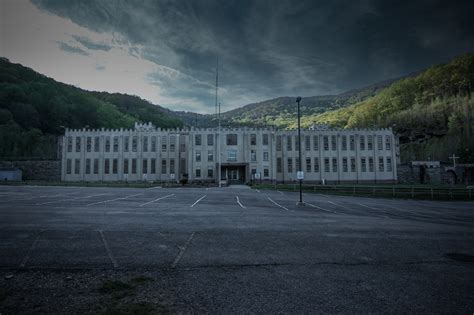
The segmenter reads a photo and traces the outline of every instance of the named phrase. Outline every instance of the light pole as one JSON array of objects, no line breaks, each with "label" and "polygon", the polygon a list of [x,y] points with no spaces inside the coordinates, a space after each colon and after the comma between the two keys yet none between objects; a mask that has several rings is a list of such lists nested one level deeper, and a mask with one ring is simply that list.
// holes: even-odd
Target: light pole
[{"label": "light pole", "polygon": [[302,178],[300,177],[302,173],[302,167],[301,169],[302,164],[301,143],[301,137],[300,116],[300,102],[302,98],[298,96],[296,100],[297,104],[298,124],[298,147],[299,153],[298,151],[299,157],[298,173],[299,181],[299,204],[301,205],[303,204],[302,195]]}]

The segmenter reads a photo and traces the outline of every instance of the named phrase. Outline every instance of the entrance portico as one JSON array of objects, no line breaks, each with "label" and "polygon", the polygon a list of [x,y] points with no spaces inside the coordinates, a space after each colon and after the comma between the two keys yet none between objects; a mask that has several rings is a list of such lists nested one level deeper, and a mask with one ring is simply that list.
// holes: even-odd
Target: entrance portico
[{"label": "entrance portico", "polygon": [[221,180],[226,180],[230,184],[245,184],[248,180],[249,176],[248,171],[249,173],[248,164],[246,163],[223,163],[221,167]]}]

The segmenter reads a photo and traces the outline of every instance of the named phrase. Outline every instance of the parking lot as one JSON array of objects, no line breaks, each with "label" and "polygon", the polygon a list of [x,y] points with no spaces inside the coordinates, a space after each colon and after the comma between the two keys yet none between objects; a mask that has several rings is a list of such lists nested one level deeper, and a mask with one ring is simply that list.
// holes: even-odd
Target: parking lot
[{"label": "parking lot", "polygon": [[293,192],[263,191],[240,188],[121,188],[0,186],[0,267],[4,275],[0,281],[4,289],[0,313],[56,313],[68,310],[95,313],[110,301],[95,290],[105,280],[145,276],[153,280],[123,301],[152,303],[155,312],[286,312],[301,313],[324,312],[472,312],[474,308],[472,296],[474,289],[474,203],[362,198],[313,194],[304,194],[305,207],[297,205],[298,194]]}]

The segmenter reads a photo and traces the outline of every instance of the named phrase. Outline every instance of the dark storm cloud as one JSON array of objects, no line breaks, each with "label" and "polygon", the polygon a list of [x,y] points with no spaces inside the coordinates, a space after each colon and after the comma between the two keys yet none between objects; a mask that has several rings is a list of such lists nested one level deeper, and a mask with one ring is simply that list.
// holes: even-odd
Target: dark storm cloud
[{"label": "dark storm cloud", "polygon": [[56,43],[58,44],[60,49],[66,52],[78,54],[85,56],[86,56],[90,55],[85,51],[82,49],[78,47],[69,45],[69,44],[59,41]]},{"label": "dark storm cloud", "polygon": [[474,50],[474,1],[440,1],[436,0],[414,1],[283,1],[253,1],[247,0],[225,1],[125,1],[33,0],[35,4],[42,9],[67,18],[80,25],[98,32],[111,32],[120,34],[132,45],[139,45],[144,48],[132,52],[157,64],[172,68],[182,73],[176,80],[155,72],[148,79],[155,84],[161,84],[171,97],[190,96],[212,106],[213,96],[208,87],[213,84],[216,56],[219,55],[221,67],[220,82],[224,88],[222,96],[235,105],[246,97],[255,100],[286,95],[313,95],[335,93],[414,72],[435,63],[445,62],[456,55]]},{"label": "dark storm cloud", "polygon": [[85,47],[92,50],[98,50],[109,51],[112,47],[108,45],[103,43],[99,43],[95,42],[84,36],[72,35],[72,36],[76,41],[80,43]]}]

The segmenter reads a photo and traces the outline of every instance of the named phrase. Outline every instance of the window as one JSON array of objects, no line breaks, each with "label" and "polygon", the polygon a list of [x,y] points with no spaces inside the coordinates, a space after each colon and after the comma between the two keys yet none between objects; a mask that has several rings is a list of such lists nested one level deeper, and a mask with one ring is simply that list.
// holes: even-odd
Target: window
[{"label": "window", "polygon": [[314,172],[319,172],[319,158],[314,158]]},{"label": "window", "polygon": [[377,144],[378,150],[382,150],[383,148],[383,144],[382,142],[383,140],[381,135],[378,135],[377,138]]},{"label": "window", "polygon": [[227,150],[227,161],[237,161],[237,151],[235,150]]},{"label": "window", "polygon": [[80,137],[76,137],[76,152],[80,152],[81,150],[81,139]]},{"label": "window", "polygon": [[114,158],[116,159],[113,159],[112,164],[112,172],[113,174],[117,174],[118,172],[118,159]]},{"label": "window", "polygon": [[99,152],[100,143],[100,139],[99,137],[95,137],[94,144],[94,152]]},{"label": "window", "polygon": [[214,145],[214,141],[213,134],[208,134],[207,137],[207,144],[208,146],[212,146]]},{"label": "window", "polygon": [[350,135],[350,150],[353,151],[355,150],[355,137],[354,135]]},{"label": "window", "polygon": [[132,169],[131,172],[132,174],[136,174],[137,172],[137,159],[133,158],[132,161],[132,166],[131,164]]},{"label": "window", "polygon": [[132,152],[137,152],[138,138],[137,136],[133,136],[132,139]]},{"label": "window", "polygon": [[124,140],[124,152],[129,152],[129,137],[125,137]]},{"label": "window", "polygon": [[88,174],[90,174],[91,170],[91,159],[86,159],[85,169],[85,173]]},{"label": "window", "polygon": [[264,172],[263,173],[264,177],[269,177],[269,169],[268,168],[264,168]]},{"label": "window", "polygon": [[355,172],[356,170],[356,159],[353,157],[350,158],[351,168],[351,172]]},{"label": "window", "polygon": [[186,147],[185,143],[180,142],[180,152],[185,152],[186,151]]},{"label": "window", "polygon": [[144,136],[143,139],[143,143],[142,145],[143,149],[142,147],[142,152],[148,152],[148,136]]},{"label": "window", "polygon": [[385,171],[384,164],[384,159],[383,157],[379,157],[379,163],[378,161],[379,166],[379,170],[380,172],[384,172]]},{"label": "window", "polygon": [[292,158],[288,158],[287,161],[287,165],[288,173],[292,173],[293,171],[293,162]]},{"label": "window", "polygon": [[[72,168],[72,163],[71,159],[67,159],[66,164],[66,172],[67,174],[71,174]],[[71,148],[72,150],[72,147]]]},{"label": "window", "polygon": [[263,153],[263,161],[269,161],[269,152],[265,151]]},{"label": "window", "polygon": [[332,160],[332,172],[336,172],[338,171],[337,168],[338,165],[337,160],[338,159],[334,158]]},{"label": "window", "polygon": [[311,162],[311,158],[306,158],[306,172],[310,173],[312,170]]},{"label": "window", "polygon": [[280,135],[278,135],[276,139],[276,151],[281,151],[282,149],[282,136]]},{"label": "window", "polygon": [[106,152],[110,152],[110,145],[111,147],[110,141],[110,137],[106,137],[105,150]]},{"label": "window", "polygon": [[372,157],[370,157],[368,158],[369,162],[369,172],[374,172],[374,162]]},{"label": "window", "polygon": [[175,174],[175,159],[170,159],[170,172],[171,174]]},{"label": "window", "polygon": [[197,162],[201,162],[201,151],[196,151],[195,154],[195,161]]},{"label": "window", "polygon": [[295,150],[298,151],[300,146],[300,140],[298,136],[295,136]]},{"label": "window", "polygon": [[251,134],[250,137],[250,145],[256,145],[256,134]]},{"label": "window", "polygon": [[166,136],[162,136],[162,142],[161,140],[162,146],[162,151],[165,152],[167,151],[167,138]]},{"label": "window", "polygon": [[98,174],[99,172],[99,159],[94,159],[94,164],[93,168],[94,174]]},{"label": "window", "polygon": [[367,138],[367,150],[372,150],[373,148],[373,140],[372,135],[368,135]]},{"label": "window", "polygon": [[87,137],[86,142],[86,150],[87,152],[91,152],[92,146],[92,139],[91,137]]},{"label": "window", "polygon": [[360,150],[365,150],[365,136],[363,135],[361,135],[359,139],[360,145]]},{"label": "window", "polygon": [[202,138],[201,134],[196,134],[195,137],[195,145],[197,146],[201,146],[201,142]]},{"label": "window", "polygon": [[263,145],[268,145],[269,143],[269,135],[267,134],[263,134],[262,137],[262,141]]},{"label": "window", "polygon": [[170,139],[170,144],[169,148],[170,152],[175,152],[176,136],[171,136]]},{"label": "window", "polygon": [[342,137],[342,150],[345,151],[347,150],[347,137],[348,136],[344,135]]},{"label": "window", "polygon": [[313,138],[313,147],[315,151],[318,151],[319,149],[319,139],[317,135],[314,135]]},{"label": "window", "polygon": [[80,159],[75,159],[74,173],[76,174],[80,174]]},{"label": "window", "polygon": [[391,150],[391,138],[388,134],[385,138],[386,150]]},{"label": "window", "polygon": [[295,158],[295,162],[296,170],[299,171],[300,169],[300,162],[299,158]]},{"label": "window", "polygon": [[147,159],[143,159],[142,162],[142,173],[144,174],[148,174],[148,161]]},{"label": "window", "polygon": [[292,151],[292,136],[288,135],[287,138],[287,151]]},{"label": "window", "polygon": [[361,158],[361,170],[362,172],[366,172],[367,170],[366,162],[366,158]]},{"label": "window", "polygon": [[208,159],[206,159],[210,162],[214,161],[213,160],[213,150],[208,150]]},{"label": "window", "polygon": [[257,155],[256,150],[251,150],[251,160],[252,162],[256,162],[257,158]]},{"label": "window", "polygon": [[73,139],[70,135],[67,139],[67,152],[72,152],[72,145]]},{"label": "window", "polygon": [[311,142],[310,144],[311,137],[308,135],[306,135],[305,138],[305,149],[306,151],[310,151],[311,149]]},{"label": "window", "polygon": [[332,151],[336,151],[337,149],[337,139],[336,135],[332,135],[331,138],[331,149]]},{"label": "window", "polygon": [[346,157],[345,157],[342,159],[343,163],[343,172],[348,172],[348,161]]},{"label": "window", "polygon": [[124,159],[123,162],[123,172],[124,174],[128,174],[129,172],[129,161],[128,159]]},{"label": "window", "polygon": [[278,157],[276,163],[277,161],[277,173],[282,173],[282,158],[280,157]]},{"label": "window", "polygon": [[105,174],[109,174],[110,172],[110,159],[105,159],[104,162],[104,172]]},{"label": "window", "polygon": [[150,161],[150,172],[151,174],[155,174],[156,172],[156,159],[154,158],[153,157]]},{"label": "window", "polygon": [[116,135],[113,139],[113,152],[118,152],[118,148],[119,146],[118,142],[118,138]]},{"label": "window", "polygon": [[161,167],[161,172],[162,174],[166,174],[167,172],[167,163],[166,159],[162,159],[161,164],[162,162]]},{"label": "window", "polygon": [[212,178],[213,176],[213,167],[209,166],[208,169],[207,174],[208,178]]},{"label": "window", "polygon": [[325,169],[324,171],[328,173],[329,171],[330,173],[330,169],[329,158],[325,158],[324,161],[324,165]]},{"label": "window", "polygon": [[237,145],[237,134],[228,134],[226,137],[226,144],[229,145]]},{"label": "window", "polygon": [[323,139],[324,145],[323,143],[324,147],[324,150],[327,151],[329,150],[329,140],[328,136],[324,136]]},{"label": "window", "polygon": [[391,158],[389,157],[386,158],[387,168],[387,172],[392,172],[392,165]]},{"label": "window", "polygon": [[201,176],[201,169],[200,168],[196,168],[195,171],[195,176],[196,178],[200,178]]},{"label": "window", "polygon": [[156,152],[156,137],[154,136],[152,136],[150,142],[151,140],[151,152]]}]

